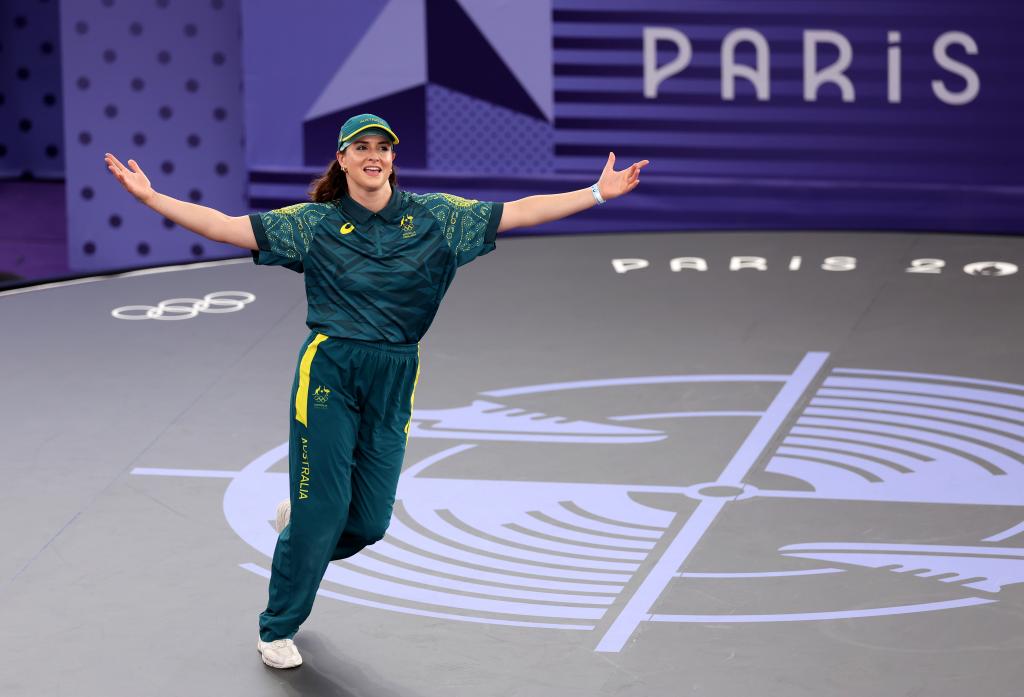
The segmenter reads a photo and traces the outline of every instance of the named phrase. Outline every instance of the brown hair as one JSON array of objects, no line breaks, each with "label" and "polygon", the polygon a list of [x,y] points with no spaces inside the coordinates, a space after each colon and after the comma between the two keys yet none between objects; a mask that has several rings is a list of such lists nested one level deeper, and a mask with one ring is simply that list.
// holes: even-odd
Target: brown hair
[{"label": "brown hair", "polygon": [[[335,157],[326,169],[323,175],[312,181],[308,193],[312,202],[328,202],[342,198],[348,193],[347,179]],[[397,187],[397,168],[393,165],[388,180],[392,187]]]}]

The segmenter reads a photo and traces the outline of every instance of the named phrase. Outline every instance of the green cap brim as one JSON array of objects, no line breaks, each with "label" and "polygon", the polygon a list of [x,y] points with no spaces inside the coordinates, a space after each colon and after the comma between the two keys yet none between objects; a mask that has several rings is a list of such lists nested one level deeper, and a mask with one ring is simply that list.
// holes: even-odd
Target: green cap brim
[{"label": "green cap brim", "polygon": [[374,129],[386,132],[392,140],[392,144],[398,144],[399,140],[396,134],[390,129],[380,124],[369,124],[358,129],[347,135],[344,135],[339,144],[339,150],[344,148],[355,136],[364,131]]}]

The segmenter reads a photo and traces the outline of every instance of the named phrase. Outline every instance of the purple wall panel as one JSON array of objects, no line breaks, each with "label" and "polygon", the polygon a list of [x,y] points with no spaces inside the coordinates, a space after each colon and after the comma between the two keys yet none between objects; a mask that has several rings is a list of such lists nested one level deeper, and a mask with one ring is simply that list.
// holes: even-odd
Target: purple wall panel
[{"label": "purple wall panel", "polygon": [[[555,9],[555,63],[559,169],[577,170],[580,156],[596,155],[585,141],[589,131],[594,145],[607,142],[608,131],[628,132],[627,122],[653,125],[650,139],[633,143],[659,148],[662,171],[683,175],[705,174],[718,165],[718,175],[746,176],[752,164],[763,174],[778,165],[780,175],[818,178],[822,162],[864,163],[882,178],[895,162],[911,167],[915,181],[946,183],[1024,183],[1020,170],[998,155],[1008,147],[1017,156],[1024,155],[1024,142],[1007,136],[1015,125],[1010,113],[1021,100],[1013,86],[1014,38],[999,19],[973,15],[967,5],[895,3],[883,8],[850,2],[819,2],[801,12],[781,13],[775,3],[752,2],[729,13],[694,9],[683,2],[673,11],[660,10],[668,3],[646,1],[627,10]],[[737,80],[737,99],[727,102],[721,95],[719,47],[727,32],[740,27],[753,27],[764,36],[770,49],[770,99],[758,102],[749,80]],[[855,101],[842,102],[838,86],[825,85],[815,103],[803,97],[802,42],[804,30],[832,28],[852,44],[853,60],[847,72]],[[653,98],[644,95],[643,30],[653,25],[683,32],[692,41],[694,60],[689,67],[664,81]],[[953,49],[948,52],[980,75],[982,89],[977,98],[962,106],[946,104],[933,94],[931,80],[940,79],[959,92],[964,81],[938,66],[932,56],[933,42],[949,29],[968,33],[984,50],[974,57]],[[887,102],[887,32],[900,33],[902,92],[899,104]],[[760,136],[764,143],[713,143],[713,136]],[[662,41],[658,64],[667,63],[677,51]],[[821,64],[829,63],[837,52],[830,45],[819,50]],[[854,166],[848,177],[829,171],[829,177],[861,180],[865,175]],[[586,117],[579,114],[604,108],[614,113]],[[590,53],[590,61],[578,62],[579,53]],[[1010,10],[1017,21],[1024,19],[1024,12]],[[849,135],[862,135],[866,142],[850,141]]]},{"label": "purple wall panel", "polygon": [[[503,199],[588,185],[597,177],[611,149],[621,165],[649,157],[642,191],[597,211],[544,227],[545,231],[715,229],[878,229],[1020,232],[1024,213],[1024,141],[1016,131],[1022,97],[1016,83],[1024,65],[1014,39],[1024,17],[1024,4],[1000,0],[985,4],[985,13],[966,0],[896,0],[884,3],[841,0],[634,0],[626,5],[598,0],[535,0],[514,4],[467,0],[389,0],[378,5],[376,19],[360,16],[350,55],[340,50],[331,90],[338,108],[318,115],[339,122],[356,107],[372,110],[392,93],[410,89],[409,78],[426,45],[426,108],[416,103],[414,113],[382,114],[390,119],[421,118],[427,122],[426,169],[402,168],[404,187],[435,190],[464,181],[459,193]],[[723,39],[741,27],[762,36],[768,54],[767,98],[761,99],[750,79],[736,78],[734,97],[723,96]],[[689,65],[661,81],[652,95],[645,88],[644,32],[653,27],[686,38],[694,51]],[[302,198],[298,181],[311,173],[291,160],[263,159],[253,173],[253,201],[263,206]],[[840,43],[850,46],[851,64],[842,72],[850,87],[826,81],[811,99],[805,95],[805,62],[810,55],[821,69],[840,57]],[[380,70],[399,76],[390,93],[358,79],[366,70],[344,72],[371,47],[392,46]],[[680,51],[672,41],[659,41],[646,75],[672,61]],[[298,71],[309,62],[300,49],[281,56],[275,69]],[[280,107],[247,111],[251,123],[282,124]],[[754,65],[754,43],[739,43],[735,63]],[[807,31],[833,31],[816,50],[805,50]],[[549,84],[534,70],[540,56],[550,56]],[[274,7],[254,3],[264,25],[273,23]],[[550,17],[545,37],[523,28],[541,26],[536,10]],[[551,119],[545,110],[547,84],[554,99]],[[946,49],[935,46],[943,35],[954,38]],[[390,32],[400,33],[402,41],[386,44]],[[524,147],[541,156],[524,162]]]},{"label": "purple wall panel", "polygon": [[551,173],[554,168],[553,143],[554,130],[547,122],[438,85],[429,85],[427,89],[428,155],[427,160],[430,170],[437,172],[462,172],[491,175]]},{"label": "purple wall panel", "polygon": [[[677,182],[678,220],[659,220],[659,215],[644,215],[646,227],[893,229],[1019,232],[1024,212],[1024,174],[1015,164],[1024,154],[1015,117],[1022,99],[1015,83],[1022,67],[1014,31],[1024,18],[1021,4],[997,2],[985,14],[963,0],[901,0],[884,4],[846,1],[800,2],[635,0],[628,8],[581,0],[554,0],[556,170],[565,173],[592,173],[604,160],[610,143],[620,143],[616,154],[628,161],[646,156],[654,161],[646,181]],[[722,41],[733,29],[752,28],[764,37],[769,62],[767,99],[759,98],[750,80],[737,78],[734,99],[722,96]],[[644,31],[652,26],[687,37],[693,50],[690,64],[661,81],[654,95],[645,93]],[[816,52],[804,50],[805,31],[830,30],[851,47],[847,97],[837,84],[824,84],[814,101],[804,95],[805,52],[823,68],[840,56],[837,46],[823,44]],[[958,64],[957,73],[940,64],[934,45],[946,32],[957,32],[978,46],[975,54],[960,37],[945,53]],[[954,94],[969,93],[967,73],[979,80],[978,94],[959,105],[935,95],[934,80]],[[657,66],[665,66],[680,53],[673,40],[657,42]],[[737,51],[737,63],[754,65],[754,47],[748,42]],[[619,207],[640,210],[631,199]],[[690,201],[693,190],[706,195]]]},{"label": "purple wall panel", "polygon": [[68,275],[65,232],[66,222],[63,181],[44,181],[0,180],[0,246],[0,284],[20,282],[25,279],[58,278]]},{"label": "purple wall panel", "polygon": [[129,3],[116,0],[65,0],[61,6],[67,180],[68,248],[70,269],[80,271],[154,265],[238,255],[238,248],[209,242],[175,227],[132,199],[103,167],[103,152],[112,152],[125,162],[131,157],[138,161],[158,192],[211,206],[234,216],[248,211],[245,170],[239,0],[149,0]]},{"label": "purple wall panel", "polygon": [[59,15],[57,3],[34,0],[4,0],[0,5],[0,177],[61,178],[64,172],[62,117]]},{"label": "purple wall panel", "polygon": [[[246,90],[245,95],[246,126],[248,135],[247,162],[253,168],[295,167],[303,164],[303,123],[308,113],[386,3],[378,2],[324,2],[320,0],[294,0],[286,5],[276,0],[247,0],[242,7],[244,44],[243,49]],[[383,38],[376,48],[378,62],[383,65],[403,48]],[[331,157],[331,148],[341,124],[332,127],[333,138],[325,141],[322,155],[316,158],[315,164],[328,163]]]}]

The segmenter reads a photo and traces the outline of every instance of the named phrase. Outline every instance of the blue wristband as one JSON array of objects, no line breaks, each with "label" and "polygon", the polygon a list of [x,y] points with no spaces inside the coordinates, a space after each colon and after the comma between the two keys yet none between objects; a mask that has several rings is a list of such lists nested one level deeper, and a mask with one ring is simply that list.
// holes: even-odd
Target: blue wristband
[{"label": "blue wristband", "polygon": [[590,188],[593,195],[598,205],[606,204],[606,200],[602,198],[599,188],[598,183],[594,183]]}]

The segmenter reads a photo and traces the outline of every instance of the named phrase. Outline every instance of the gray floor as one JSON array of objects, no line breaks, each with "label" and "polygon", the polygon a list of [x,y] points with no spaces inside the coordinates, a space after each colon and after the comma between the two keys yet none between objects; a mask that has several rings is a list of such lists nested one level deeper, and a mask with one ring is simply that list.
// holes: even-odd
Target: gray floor
[{"label": "gray floor", "polygon": [[[1024,372],[1020,315],[1024,278],[1007,264],[1024,264],[1024,238],[938,235],[759,233],[502,239],[497,252],[463,268],[423,345],[423,367],[407,461],[389,538],[348,562],[331,566],[312,616],[297,637],[306,665],[288,673],[265,669],[254,647],[274,537],[269,520],[284,489],[287,401],[296,354],[305,334],[302,277],[285,270],[230,263],[0,295],[0,387],[0,608],[4,629],[0,695],[659,695],[1018,695],[1024,634]],[[111,310],[234,290],[206,313],[164,310],[173,320],[118,320]],[[767,270],[729,270],[733,256],[763,256]],[[703,257],[708,270],[671,270],[677,257]],[[823,270],[826,257],[856,257],[851,271]],[[646,259],[648,267],[617,274],[615,259]]]}]

